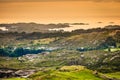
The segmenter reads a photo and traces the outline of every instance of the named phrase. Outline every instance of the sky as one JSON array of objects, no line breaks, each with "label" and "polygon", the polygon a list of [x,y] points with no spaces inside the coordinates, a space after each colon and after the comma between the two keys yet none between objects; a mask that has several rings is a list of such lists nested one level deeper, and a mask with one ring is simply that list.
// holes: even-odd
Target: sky
[{"label": "sky", "polygon": [[24,22],[29,22],[46,23],[66,23],[83,22],[111,22],[120,23],[120,0],[0,0],[0,23],[7,23]]}]

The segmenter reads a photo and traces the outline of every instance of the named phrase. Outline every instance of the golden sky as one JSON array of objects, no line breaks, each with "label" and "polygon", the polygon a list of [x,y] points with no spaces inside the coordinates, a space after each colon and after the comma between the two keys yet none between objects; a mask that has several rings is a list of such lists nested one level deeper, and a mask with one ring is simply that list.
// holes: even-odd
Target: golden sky
[{"label": "golden sky", "polygon": [[69,22],[83,22],[88,21],[86,22],[95,21],[111,21],[116,22],[120,21],[120,0],[0,0],[0,23],[20,22],[30,22],[47,23],[55,23],[62,22],[60,23]]}]

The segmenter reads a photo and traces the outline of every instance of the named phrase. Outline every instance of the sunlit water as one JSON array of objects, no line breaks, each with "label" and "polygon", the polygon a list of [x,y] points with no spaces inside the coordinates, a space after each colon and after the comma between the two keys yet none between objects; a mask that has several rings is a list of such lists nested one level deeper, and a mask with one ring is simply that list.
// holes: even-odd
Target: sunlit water
[{"label": "sunlit water", "polygon": [[4,31],[8,31],[9,30],[5,27],[0,27],[0,30]]}]

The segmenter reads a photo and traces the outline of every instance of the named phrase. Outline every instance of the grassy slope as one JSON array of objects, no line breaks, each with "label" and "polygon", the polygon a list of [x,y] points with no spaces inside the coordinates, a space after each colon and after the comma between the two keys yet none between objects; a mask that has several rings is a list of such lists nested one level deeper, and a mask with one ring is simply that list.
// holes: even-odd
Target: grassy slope
[{"label": "grassy slope", "polygon": [[[120,51],[120,48],[111,48],[111,50],[110,48],[111,52]],[[108,51],[108,49],[104,49],[104,51]]]},{"label": "grassy slope", "polygon": [[[81,67],[82,66],[73,66],[73,67],[71,66],[64,66],[67,67],[63,70],[57,69],[58,70],[52,69],[47,69],[47,68],[34,74],[30,76],[28,77],[30,78],[15,78],[1,79],[4,80],[113,80],[111,79],[119,80],[120,78],[120,72],[110,73],[105,74],[99,73],[98,74],[100,75],[96,75],[94,71],[87,69],[82,67],[82,70]],[[74,69],[72,68],[74,67]]]},{"label": "grassy slope", "polygon": [[28,80],[25,78],[10,78],[8,79],[1,79],[4,80]]},{"label": "grassy slope", "polygon": [[23,69],[28,67],[26,66],[30,66],[28,64],[24,63],[22,63],[15,58],[4,57],[0,57],[0,68],[6,68],[10,69],[8,68],[13,69]]},{"label": "grassy slope", "polygon": [[51,44],[49,45],[51,46],[55,45],[54,46],[69,47],[76,48],[85,47],[89,48],[87,47],[95,47],[99,45],[100,43],[104,42],[107,37],[109,36],[109,32],[105,31],[106,32],[96,32],[88,33],[77,35],[72,36],[63,38],[60,39],[55,42],[54,42]]},{"label": "grassy slope", "polygon": [[120,72],[116,72],[114,73],[110,73],[104,74],[109,77],[116,78],[120,79]]},{"label": "grassy slope", "polygon": [[73,70],[73,66],[66,66],[64,70],[59,70],[61,69],[57,70],[48,70],[39,72],[30,76],[30,78],[32,78],[34,80],[103,80],[103,79],[98,77],[93,74],[93,71],[87,69],[80,66],[74,66],[74,68]]}]

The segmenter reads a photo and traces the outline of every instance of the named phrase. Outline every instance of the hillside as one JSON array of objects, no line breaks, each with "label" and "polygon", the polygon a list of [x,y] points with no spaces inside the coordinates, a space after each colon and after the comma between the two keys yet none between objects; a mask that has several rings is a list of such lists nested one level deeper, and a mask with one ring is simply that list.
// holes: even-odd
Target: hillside
[{"label": "hillside", "polygon": [[[20,80],[32,79],[35,80],[60,80],[58,79],[69,80],[67,79],[74,80],[90,79],[93,80],[119,80],[120,64],[120,30],[119,26],[114,25],[116,26],[107,26],[104,28],[99,28],[84,30],[81,29],[70,32],[59,31],[59,32],[48,33],[34,32],[30,33],[22,32],[23,33],[15,32],[10,32],[0,33],[0,78],[4,79],[8,77],[8,80]],[[79,68],[83,66],[85,67],[82,71],[81,68]],[[97,74],[94,74],[94,70],[95,72]],[[84,75],[87,74],[89,75]]]},{"label": "hillside", "polygon": [[116,75],[114,74],[119,75],[120,73],[119,73],[103,74],[96,71],[93,71],[88,69],[83,66],[78,65],[80,66],[71,65],[73,66],[64,66],[57,69],[51,68],[44,69],[39,71],[34,74],[31,75],[27,78],[16,78],[12,77],[14,78],[2,79],[3,80],[62,80],[60,79],[65,80],[69,80],[67,79],[72,80],[118,80],[120,79],[119,76],[114,76]]},{"label": "hillside", "polygon": [[24,43],[29,44],[30,44],[31,40],[32,42],[42,39],[47,39],[45,40],[49,39],[48,40],[52,38],[54,40],[49,43],[50,46],[67,46],[67,45],[72,47],[76,47],[75,46],[79,48],[80,47],[96,47],[100,45],[100,44],[105,42],[108,38],[111,38],[112,42],[113,41],[115,40],[118,44],[120,40],[119,41],[120,33],[120,28],[119,26],[115,27],[117,26],[110,26],[114,28],[109,28],[109,26],[107,26],[104,28],[89,29],[87,30],[77,30],[70,32],[63,32],[47,33],[43,33],[37,32],[29,33],[21,32],[23,33],[12,32],[4,33],[0,33],[0,43],[1,41],[0,45],[7,45],[11,44],[15,45],[19,43],[19,44],[21,43],[26,44]]}]

